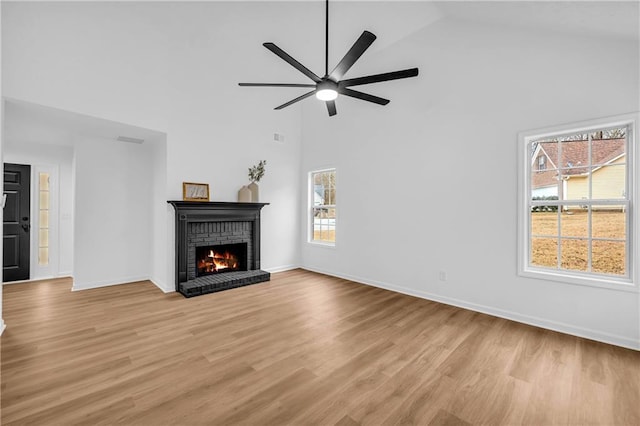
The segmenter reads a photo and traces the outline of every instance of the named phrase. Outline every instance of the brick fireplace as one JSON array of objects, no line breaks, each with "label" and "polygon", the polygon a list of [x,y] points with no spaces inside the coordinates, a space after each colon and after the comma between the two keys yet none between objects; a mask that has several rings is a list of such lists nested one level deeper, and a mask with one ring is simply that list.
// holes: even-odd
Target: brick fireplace
[{"label": "brick fireplace", "polygon": [[175,209],[175,225],[176,271],[175,280],[176,290],[187,297],[210,293],[270,280],[270,273],[260,270],[260,211],[267,203],[202,202],[168,201]]}]

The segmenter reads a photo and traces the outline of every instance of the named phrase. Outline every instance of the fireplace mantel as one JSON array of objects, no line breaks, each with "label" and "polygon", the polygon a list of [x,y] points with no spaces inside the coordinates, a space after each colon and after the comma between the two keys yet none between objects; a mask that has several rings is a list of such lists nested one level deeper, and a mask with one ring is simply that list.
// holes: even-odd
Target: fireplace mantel
[{"label": "fireplace mantel", "polygon": [[176,290],[186,295],[182,284],[189,280],[188,271],[188,228],[191,223],[237,222],[251,222],[251,233],[252,243],[251,264],[247,266],[249,271],[260,271],[260,213],[262,208],[270,203],[224,202],[205,202],[173,200],[167,201],[175,208],[175,249],[176,261],[175,282]]},{"label": "fireplace mantel", "polygon": [[175,207],[177,217],[180,214],[188,216],[190,220],[196,221],[200,218],[204,218],[209,221],[213,218],[219,218],[224,221],[233,220],[236,218],[243,220],[248,217],[252,217],[257,214],[259,218],[260,210],[265,206],[271,203],[230,202],[208,202],[173,200],[167,202]]}]

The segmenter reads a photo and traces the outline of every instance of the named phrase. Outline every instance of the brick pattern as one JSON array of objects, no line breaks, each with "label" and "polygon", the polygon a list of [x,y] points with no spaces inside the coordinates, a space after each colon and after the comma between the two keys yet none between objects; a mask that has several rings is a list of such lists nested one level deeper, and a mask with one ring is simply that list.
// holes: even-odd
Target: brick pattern
[{"label": "brick pattern", "polygon": [[185,282],[179,284],[179,291],[186,297],[191,297],[230,289],[266,281],[270,281],[270,273],[260,270],[252,270],[250,271],[241,271],[229,272],[213,275],[204,276]]},{"label": "brick pattern", "polygon": [[196,279],[196,247],[205,246],[211,246],[225,244],[230,244],[247,243],[247,266],[249,270],[253,269],[254,261],[253,256],[252,227],[252,222],[246,221],[238,222],[192,222],[188,224],[187,231],[187,277],[189,281]]}]

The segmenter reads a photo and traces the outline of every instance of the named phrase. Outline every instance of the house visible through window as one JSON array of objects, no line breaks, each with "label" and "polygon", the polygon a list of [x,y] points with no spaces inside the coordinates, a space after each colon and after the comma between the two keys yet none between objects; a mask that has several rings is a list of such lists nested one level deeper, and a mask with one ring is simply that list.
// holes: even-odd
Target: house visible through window
[{"label": "house visible through window", "polygon": [[633,164],[629,155],[634,122],[608,126],[590,127],[568,133],[561,132],[549,134],[525,136],[522,142],[527,145],[522,151],[527,165],[524,177],[526,195],[522,215],[524,225],[521,230],[523,234],[520,272],[537,273],[552,273],[557,276],[568,276],[609,281],[631,281],[631,235],[629,230],[633,228],[629,208],[632,202],[629,178]]},{"label": "house visible through window", "polygon": [[310,241],[328,244],[335,244],[336,222],[336,173],[335,169],[329,169],[310,173],[310,201],[311,205],[310,212],[311,217],[310,224]]},{"label": "house visible through window", "polygon": [[544,155],[540,155],[538,158],[538,170],[543,171],[546,169],[546,156]]}]

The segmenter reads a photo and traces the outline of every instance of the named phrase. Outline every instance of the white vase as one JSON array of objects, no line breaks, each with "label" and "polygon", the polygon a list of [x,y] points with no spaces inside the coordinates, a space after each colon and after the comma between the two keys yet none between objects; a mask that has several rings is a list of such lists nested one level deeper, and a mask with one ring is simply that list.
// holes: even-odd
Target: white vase
[{"label": "white vase", "polygon": [[259,200],[259,188],[257,184],[258,183],[253,182],[248,185],[248,189],[250,190],[251,194],[251,201],[254,202],[258,202]]},{"label": "white vase", "polygon": [[238,191],[238,202],[251,202],[252,198],[252,194],[250,189],[245,185]]}]

